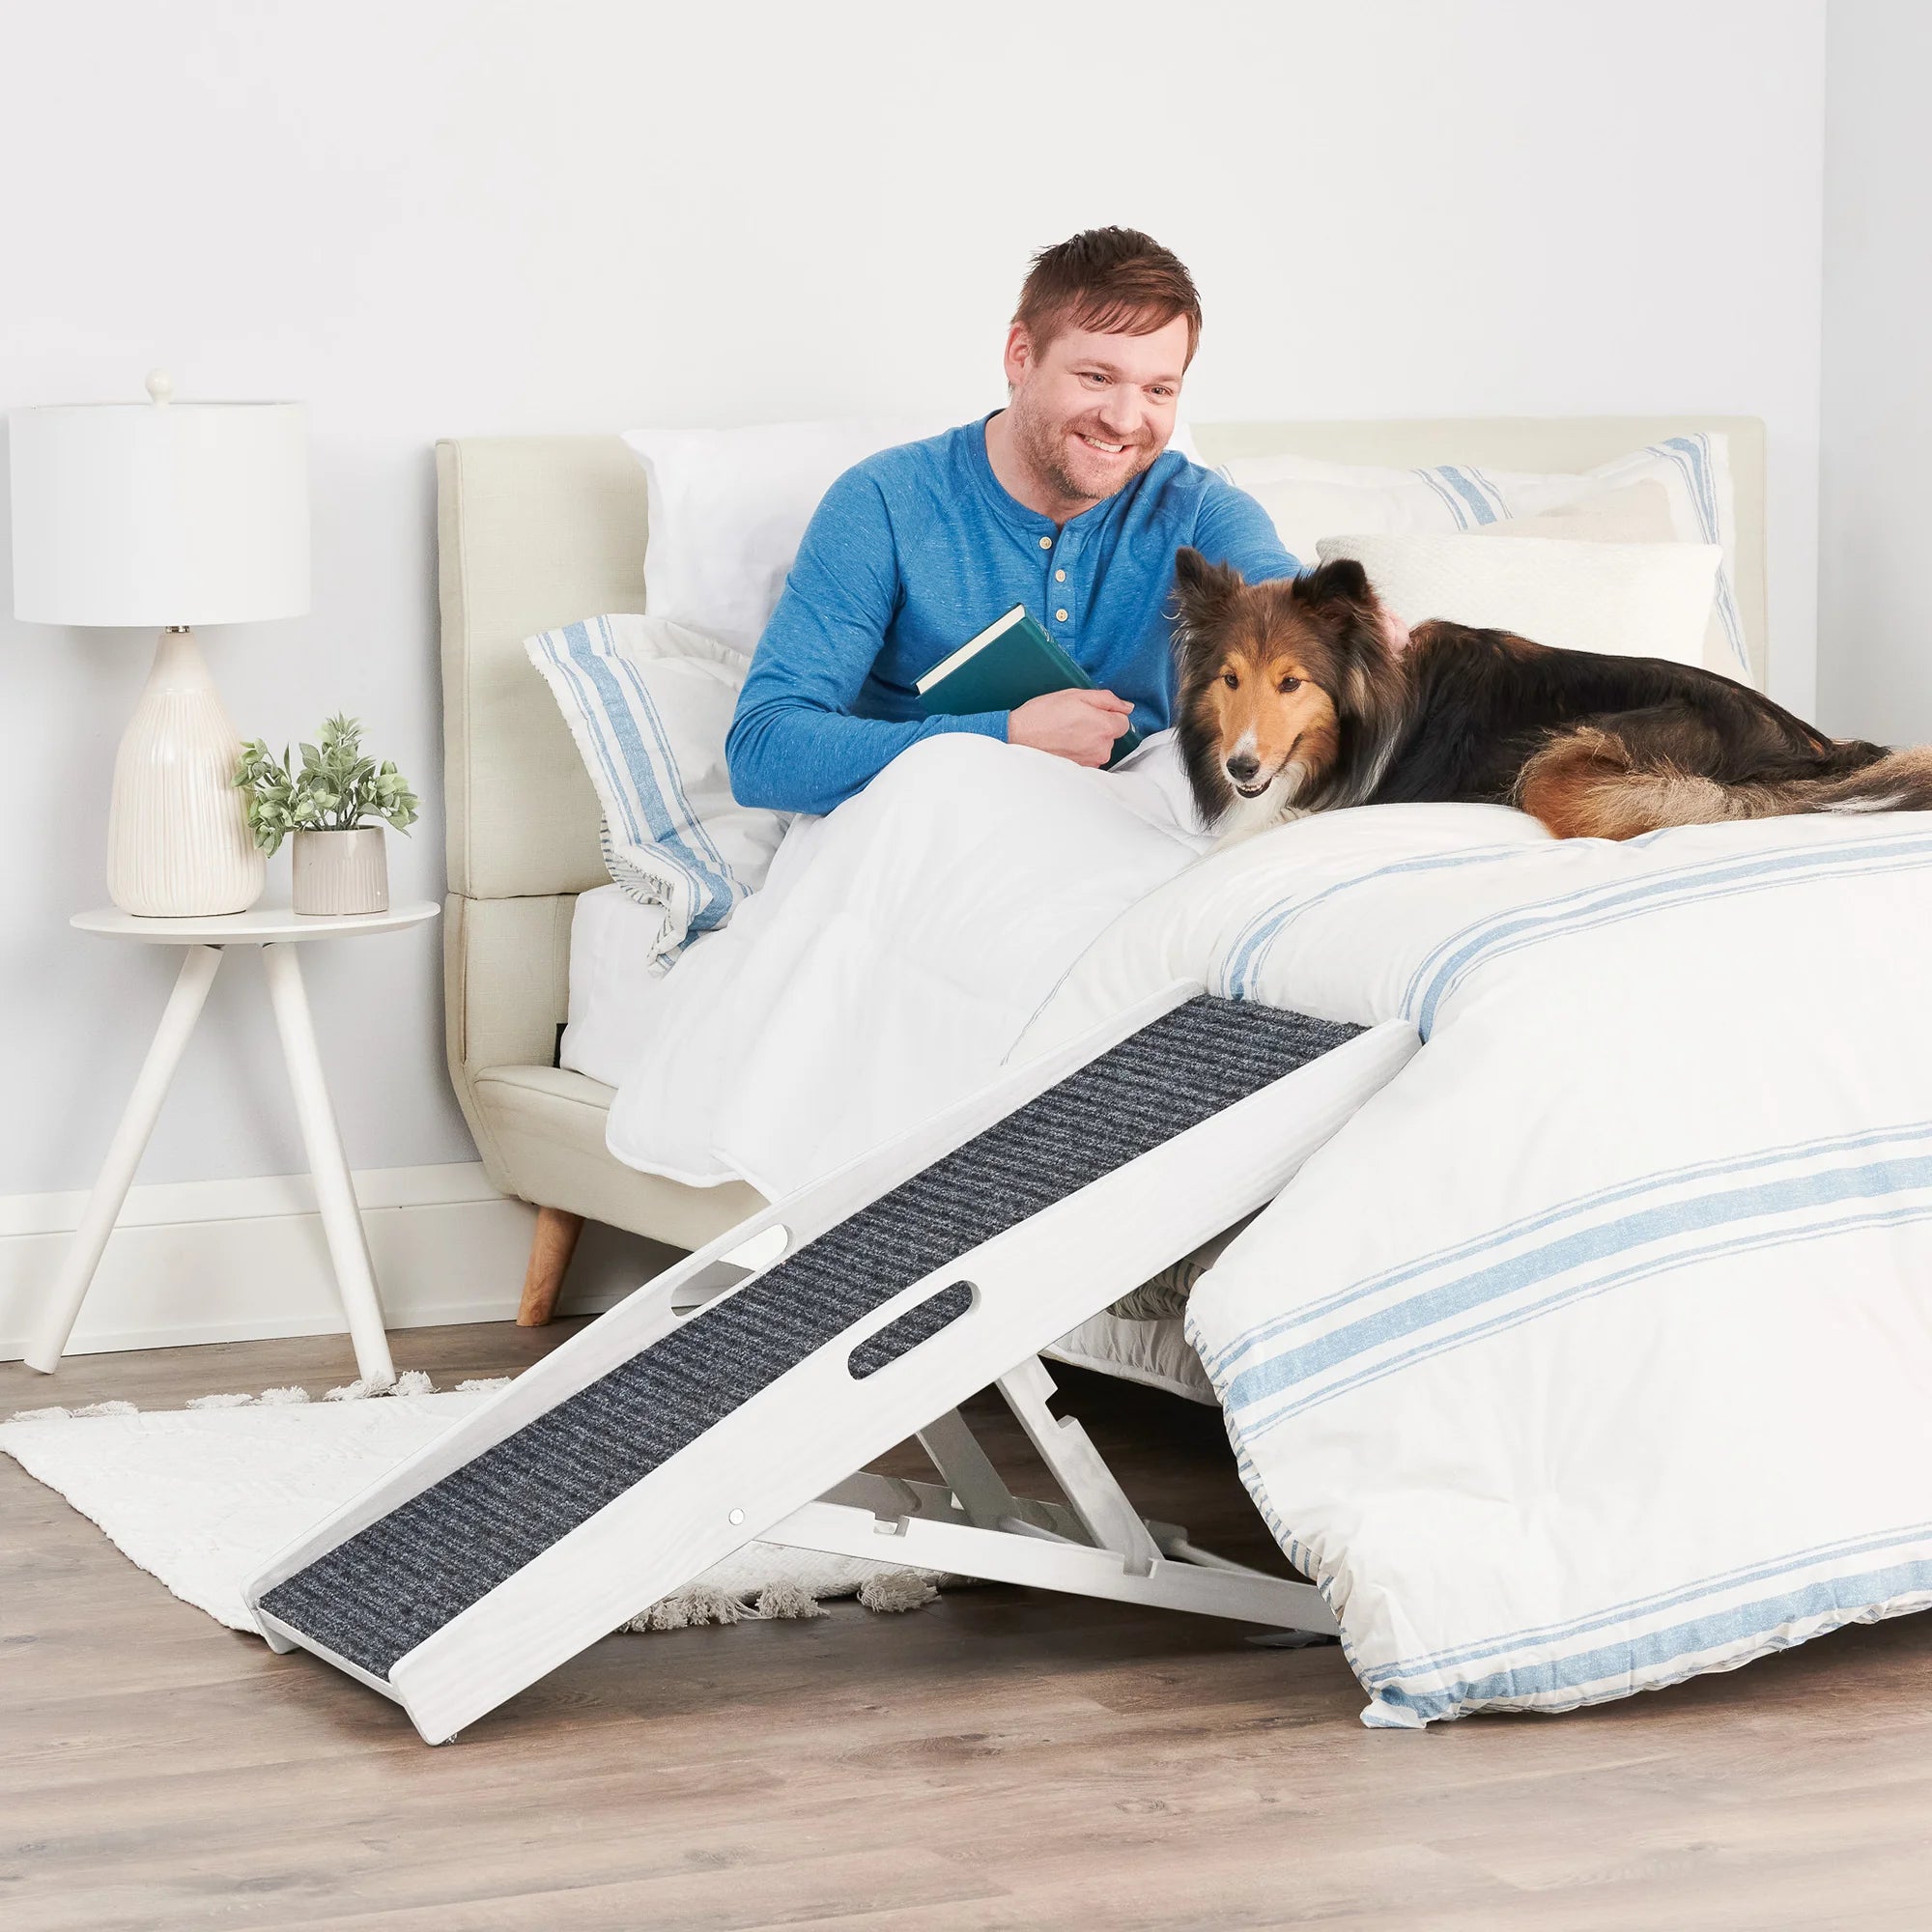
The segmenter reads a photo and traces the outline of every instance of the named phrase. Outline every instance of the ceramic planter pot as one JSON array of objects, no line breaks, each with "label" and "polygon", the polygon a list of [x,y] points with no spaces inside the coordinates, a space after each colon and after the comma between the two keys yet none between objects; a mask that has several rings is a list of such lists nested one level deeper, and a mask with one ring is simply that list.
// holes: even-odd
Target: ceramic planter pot
[{"label": "ceramic planter pot", "polygon": [[298,830],[293,833],[293,910],[298,914],[335,916],[385,912],[388,908],[385,829],[379,825],[346,830]]}]

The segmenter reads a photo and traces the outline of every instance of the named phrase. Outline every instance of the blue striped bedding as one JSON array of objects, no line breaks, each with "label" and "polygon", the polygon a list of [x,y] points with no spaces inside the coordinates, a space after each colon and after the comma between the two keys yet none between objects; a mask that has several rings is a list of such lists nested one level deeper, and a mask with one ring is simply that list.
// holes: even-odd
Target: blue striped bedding
[{"label": "blue striped bedding", "polygon": [[1359,1022],[1407,1018],[1426,1043],[1229,1249],[1193,1293],[1188,1330],[1222,1402],[1244,1480],[1283,1547],[1334,1606],[1374,1725],[1409,1727],[1480,1710],[1562,1710],[1734,1666],[1830,1631],[1932,1604],[1932,815],[1798,819],[1668,831],[1626,843],[1550,840],[1520,815],[1485,807],[1396,807],[1335,814],[1284,827],[1191,869],[1124,916],[1081,961],[1022,1047],[1042,1046],[1182,967],[1214,992]]}]

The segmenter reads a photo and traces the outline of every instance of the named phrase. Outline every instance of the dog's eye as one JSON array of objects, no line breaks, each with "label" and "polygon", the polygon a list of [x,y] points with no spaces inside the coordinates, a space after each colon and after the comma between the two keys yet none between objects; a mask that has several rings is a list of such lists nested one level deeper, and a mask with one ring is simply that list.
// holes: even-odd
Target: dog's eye
[{"label": "dog's eye", "polygon": [[1287,694],[1299,688],[1303,680],[1298,677],[1291,675],[1284,677],[1280,682],[1279,687],[1280,693]]},{"label": "dog's eye", "polygon": [[1230,690],[1238,689],[1239,685],[1239,679],[1236,674],[1230,671],[1223,671],[1222,680]]}]

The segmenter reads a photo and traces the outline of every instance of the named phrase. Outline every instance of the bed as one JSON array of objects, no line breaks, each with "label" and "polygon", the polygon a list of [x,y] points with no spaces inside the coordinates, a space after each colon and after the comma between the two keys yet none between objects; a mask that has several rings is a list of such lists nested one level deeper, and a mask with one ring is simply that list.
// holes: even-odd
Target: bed
[{"label": "bed", "polygon": [[[566,728],[522,645],[527,636],[593,613],[639,607],[646,528],[645,486],[637,462],[616,436],[460,439],[438,444],[438,512],[448,889],[444,928],[446,1048],[454,1088],[491,1183],[540,1209],[518,1319],[531,1324],[550,1319],[582,1221],[597,1220],[684,1250],[699,1246],[764,1205],[747,1184],[692,1188],[626,1165],[606,1150],[612,1086],[557,1064],[559,1034],[570,1016],[572,929],[580,895],[611,885],[599,844],[599,807]],[[1289,452],[1337,462],[1397,467],[1457,461],[1522,470],[1579,470],[1671,435],[1719,430],[1728,438],[1736,497],[1738,602],[1757,681],[1766,675],[1763,426],[1752,418],[1640,417],[1239,424],[1199,427],[1195,436],[1207,461]],[[1104,1317],[1068,1342],[1062,1355],[1204,1399],[1208,1388],[1176,1323],[1122,1323]],[[622,910],[611,906],[606,924],[621,929]]]},{"label": "bed", "polygon": [[[1560,1711],[1737,1666],[1844,1626],[1932,1607],[1932,1036],[1921,981],[1932,940],[1932,815],[1896,807],[1677,826],[1628,839],[1562,838],[1503,805],[1384,805],[1322,812],[1218,845],[1195,821],[1172,732],[1102,774],[966,732],[922,741],[829,815],[793,821],[762,883],[639,991],[631,1063],[615,1089],[555,1062],[579,899],[603,885],[589,784],[524,648],[599,651],[668,617],[573,621],[634,602],[644,508],[619,444],[446,444],[441,452],[451,808],[450,1060],[493,1179],[542,1208],[525,1319],[543,1320],[583,1215],[686,1247],[1145,1002],[1208,995],[1403,1038],[1403,1064],[1321,1134],[1286,1184],[1185,1283],[1184,1324],[1106,1318],[1060,1343],[1061,1354],[1217,1401],[1245,1484],[1285,1552],[1328,1603],[1375,1726],[1412,1727],[1479,1711]],[[1455,538],[1527,509],[1533,466],[1626,476],[1630,450],[1696,490],[1668,536],[1595,539],[1674,573],[1688,530],[1713,573],[1726,533],[1733,565],[1687,604],[1678,646],[1703,663],[1715,633],[1738,669],[1763,676],[1762,439],[1748,423],[1622,422],[1235,428],[1201,433],[1202,449],[1262,484],[1340,458],[1387,466],[1373,487],[1430,492],[1456,520],[1448,563],[1460,578],[1541,531],[1468,548]],[[1560,544],[1530,555],[1599,610],[1598,554]],[[1721,463],[1707,429],[1728,441],[1737,516],[1722,518]]]}]

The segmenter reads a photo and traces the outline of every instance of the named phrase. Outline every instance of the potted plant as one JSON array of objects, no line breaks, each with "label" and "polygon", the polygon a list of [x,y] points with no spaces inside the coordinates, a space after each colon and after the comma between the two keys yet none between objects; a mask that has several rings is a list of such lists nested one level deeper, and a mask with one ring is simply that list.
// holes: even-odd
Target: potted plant
[{"label": "potted plant", "polygon": [[244,742],[233,781],[244,796],[244,816],[257,846],[272,855],[286,835],[293,834],[293,910],[299,915],[342,915],[387,911],[387,871],[384,823],[404,831],[418,818],[418,800],[392,761],[378,763],[360,752],[360,721],[339,716],[325,722],[318,745],[300,744],[301,770],[294,773],[287,748],[278,762],[260,739]]}]

